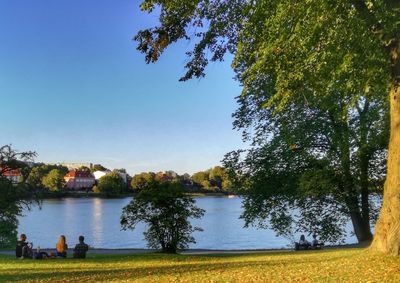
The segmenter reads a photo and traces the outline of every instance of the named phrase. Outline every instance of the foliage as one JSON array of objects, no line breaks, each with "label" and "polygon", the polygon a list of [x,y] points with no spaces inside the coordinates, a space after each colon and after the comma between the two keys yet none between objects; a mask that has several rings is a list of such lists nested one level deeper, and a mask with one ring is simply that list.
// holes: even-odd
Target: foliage
[{"label": "foliage", "polygon": [[64,187],[65,183],[64,177],[65,175],[58,169],[52,169],[42,180],[42,182],[43,186],[49,190],[54,192],[59,191]]},{"label": "foliage", "polygon": [[144,173],[137,174],[132,177],[131,186],[134,189],[138,190],[142,190],[150,187],[155,181],[155,173],[151,172],[142,172]]},{"label": "foliage", "polygon": [[[192,178],[193,182],[199,185],[202,185],[206,183],[204,182],[208,182],[205,184],[209,184],[209,173],[206,171],[201,171],[194,173],[191,178]],[[207,187],[208,189],[208,186]]]},{"label": "foliage", "polygon": [[91,169],[89,167],[85,166],[80,166],[77,170],[77,171],[84,172],[91,172]]},{"label": "foliage", "polygon": [[122,178],[119,174],[115,172],[112,172],[100,178],[97,185],[94,189],[95,192],[103,194],[106,196],[115,196],[120,194],[124,192],[126,186]]},{"label": "foliage", "polygon": [[[144,0],[141,6],[143,11],[152,12],[156,7],[160,9],[160,26],[140,31],[135,38],[138,42],[138,49],[146,55],[146,62],[155,62],[169,45],[181,39],[199,38],[193,50],[188,52],[189,60],[186,73],[181,80],[204,76],[205,68],[209,61],[222,60],[226,51],[234,54],[233,66],[238,80],[243,87],[243,96],[252,95],[261,97],[263,107],[269,108],[273,114],[285,112],[291,114],[293,105],[315,108],[335,116],[338,138],[333,142],[340,151],[342,189],[347,192],[346,203],[357,234],[365,234],[358,239],[370,239],[368,215],[366,175],[368,164],[366,159],[373,160],[361,147],[359,157],[354,159],[349,157],[351,150],[361,145],[350,145],[349,114],[361,100],[386,102],[389,97],[391,108],[391,135],[388,154],[388,169],[385,198],[380,221],[377,226],[374,248],[392,254],[400,254],[400,241],[397,236],[400,232],[400,220],[394,216],[393,210],[400,211],[400,201],[398,189],[400,185],[400,158],[398,153],[400,141],[397,137],[400,106],[398,98],[400,94],[400,39],[398,31],[400,27],[400,1],[353,1],[349,0],[331,1],[314,0],[310,1],[289,0],[259,1],[230,0],[224,1],[172,1]],[[351,174],[351,161],[358,158],[360,162],[359,169],[363,179],[361,201],[361,210],[356,206],[358,189],[352,190],[354,178]],[[296,150],[298,144],[294,143],[289,146]],[[337,160],[327,158],[331,165]],[[363,128],[358,136],[363,138]]]},{"label": "foliage", "polygon": [[232,184],[228,173],[226,169],[220,166],[216,166],[212,168],[205,171],[200,171],[193,174],[191,178],[194,184],[208,190],[217,191],[227,191],[232,189]]},{"label": "foliage", "polygon": [[[32,161],[37,154],[33,152],[18,152],[9,145],[0,147],[0,230],[0,248],[12,246],[15,244],[18,225],[18,216],[21,216],[24,208],[29,208],[33,201],[38,201],[38,197],[35,191],[29,188],[25,182],[29,171],[28,161]],[[21,171],[22,177],[22,181],[14,182],[2,175],[13,170]]]},{"label": "foliage", "polygon": [[116,169],[112,170],[114,171],[126,174],[127,173],[125,168],[118,168],[120,169]]},{"label": "foliage", "polygon": [[[245,211],[243,217],[247,224],[254,224],[264,227],[269,220],[278,233],[289,236],[293,232],[299,231],[309,233],[317,232],[326,241],[339,241],[343,236],[344,231],[343,227],[349,218],[353,221],[354,229],[360,241],[371,239],[370,224],[375,219],[371,199],[371,193],[381,192],[384,178],[388,136],[387,104],[381,100],[361,99],[353,108],[336,98],[329,104],[322,99],[310,99],[307,107],[292,103],[288,109],[275,113],[270,109],[262,107],[265,101],[263,96],[250,94],[239,99],[240,107],[234,115],[236,128],[243,131],[244,140],[251,142],[251,149],[247,151],[236,151],[226,155],[224,162],[231,174],[236,175],[236,187],[242,188],[241,192],[244,196]],[[279,225],[273,225],[276,221]]]},{"label": "foliage", "polygon": [[105,171],[110,170],[100,164],[94,164],[91,169],[91,171],[92,173],[96,171]]},{"label": "foliage", "polygon": [[372,254],[361,249],[332,249],[320,251],[310,252],[263,252],[254,254],[206,255],[180,255],[158,254],[120,255],[95,255],[90,251],[87,259],[61,260],[43,260],[39,261],[27,260],[17,260],[11,256],[0,256],[0,281],[9,282],[17,280],[24,282],[123,282],[245,282],[400,282],[400,276],[398,269],[400,262],[398,258]]},{"label": "foliage", "polygon": [[121,224],[124,230],[129,229],[134,229],[139,222],[143,222],[147,224],[148,228],[144,235],[149,247],[158,249],[161,248],[163,252],[174,253],[179,249],[183,249],[187,248],[189,243],[195,243],[195,240],[191,234],[195,231],[201,231],[202,229],[192,226],[188,219],[191,218],[201,218],[205,211],[195,206],[195,202],[191,197],[184,194],[183,187],[178,183],[160,182],[158,183],[153,183],[151,187],[141,191],[123,210],[121,218]]},{"label": "foliage", "polygon": [[43,179],[48,175],[50,171],[54,170],[58,170],[61,175],[64,176],[69,172],[68,168],[64,166],[60,165],[41,164],[37,164],[33,166],[33,167],[30,171],[27,179],[27,183],[32,187],[39,189],[43,188]]}]

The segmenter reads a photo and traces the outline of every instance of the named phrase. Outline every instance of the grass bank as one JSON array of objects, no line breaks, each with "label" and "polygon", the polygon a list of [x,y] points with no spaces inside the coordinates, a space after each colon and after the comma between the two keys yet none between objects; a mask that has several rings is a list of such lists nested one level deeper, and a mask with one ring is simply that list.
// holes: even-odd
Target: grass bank
[{"label": "grass bank", "polygon": [[223,255],[198,255],[194,256],[182,255],[149,254],[133,255],[91,255],[84,260],[65,259],[36,261],[30,260],[17,260],[10,256],[0,256],[0,281],[39,282],[160,282],[293,282],[400,282],[400,258],[372,254],[362,249],[333,249],[331,250],[295,252],[269,252],[257,254]]}]

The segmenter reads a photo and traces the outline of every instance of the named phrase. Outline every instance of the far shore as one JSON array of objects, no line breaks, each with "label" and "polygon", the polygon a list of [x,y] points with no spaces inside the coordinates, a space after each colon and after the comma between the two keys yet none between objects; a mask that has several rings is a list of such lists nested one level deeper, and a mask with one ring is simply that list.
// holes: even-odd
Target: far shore
[{"label": "far shore", "polygon": [[[69,192],[51,193],[47,193],[42,195],[42,199],[49,199],[72,198],[120,198],[133,197],[137,195],[137,193],[129,193],[121,194],[113,196],[108,196],[101,194],[92,192],[88,192],[80,191],[78,192]],[[188,192],[185,194],[194,197],[220,196],[237,196],[236,194],[229,192]]]},{"label": "far shore", "polygon": [[[294,252],[294,249],[290,248],[279,248],[275,249],[269,248],[271,249],[228,249],[189,249],[178,251],[178,254],[191,255],[226,254],[243,254],[277,252]],[[160,253],[160,250],[153,249],[133,248],[90,248],[89,253],[95,254],[116,255],[141,254]],[[330,245],[324,247],[325,250],[342,249],[367,248],[370,244],[357,243],[359,244]],[[5,255],[14,255],[15,251],[8,249],[0,250],[0,254]],[[40,250],[50,253],[56,250],[53,248],[44,248]],[[72,254],[73,249],[69,249],[67,254]],[[300,252],[308,252],[304,250]],[[308,250],[311,251],[316,251],[314,250]]]}]

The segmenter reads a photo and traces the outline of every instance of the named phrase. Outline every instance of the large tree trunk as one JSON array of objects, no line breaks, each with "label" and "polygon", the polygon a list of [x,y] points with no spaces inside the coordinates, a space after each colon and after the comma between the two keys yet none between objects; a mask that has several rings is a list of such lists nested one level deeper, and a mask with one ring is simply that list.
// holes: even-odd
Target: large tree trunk
[{"label": "large tree trunk", "polygon": [[394,255],[400,255],[400,59],[400,43],[398,40],[391,50],[392,68],[392,84],[390,92],[390,136],[388,157],[387,166],[387,174],[384,191],[384,199],[379,219],[376,225],[376,231],[373,242],[371,246],[372,250]]}]

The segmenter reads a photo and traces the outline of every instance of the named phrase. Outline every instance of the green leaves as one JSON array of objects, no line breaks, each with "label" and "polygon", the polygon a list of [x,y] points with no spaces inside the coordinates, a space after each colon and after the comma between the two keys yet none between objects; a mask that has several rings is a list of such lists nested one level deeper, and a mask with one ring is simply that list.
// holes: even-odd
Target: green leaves
[{"label": "green leaves", "polygon": [[[30,205],[34,202],[39,202],[35,189],[28,186],[25,181],[30,169],[26,161],[32,161],[37,154],[33,152],[18,152],[9,145],[4,146],[0,147],[0,228],[0,248],[9,247],[13,246],[15,244],[18,225],[18,216],[21,216],[24,208],[30,208]],[[22,179],[17,181],[12,180],[5,176],[9,172],[19,172],[23,175]]]},{"label": "green leaves", "polygon": [[65,184],[64,177],[65,174],[59,170],[57,169],[52,169],[42,180],[42,185],[49,190],[54,192],[59,191],[63,188]]},{"label": "green leaves", "polygon": [[100,178],[97,185],[94,190],[96,192],[103,194],[107,196],[116,196],[122,193],[126,187],[126,186],[121,176],[116,172],[112,172]]},{"label": "green leaves", "polygon": [[144,235],[149,247],[157,249],[161,248],[163,252],[175,253],[177,249],[182,249],[187,248],[189,243],[195,243],[195,239],[190,235],[195,231],[201,231],[201,228],[192,226],[188,219],[191,218],[201,218],[205,211],[195,206],[195,202],[191,197],[184,194],[183,187],[179,183],[159,182],[154,182],[150,187],[140,192],[123,210],[121,218],[121,225],[124,230],[129,229],[134,229],[139,222],[143,222],[147,224],[148,228]]}]

